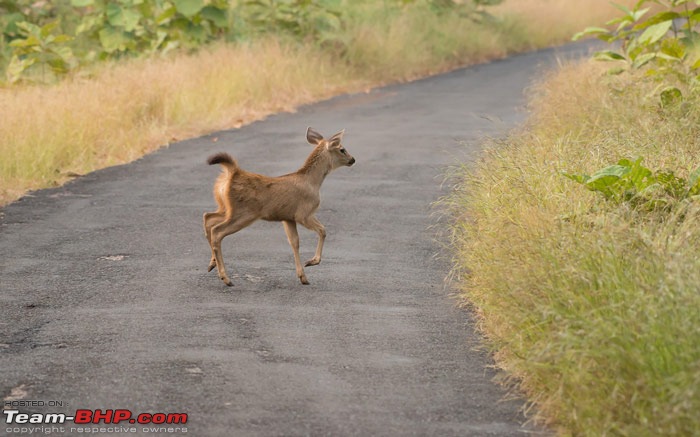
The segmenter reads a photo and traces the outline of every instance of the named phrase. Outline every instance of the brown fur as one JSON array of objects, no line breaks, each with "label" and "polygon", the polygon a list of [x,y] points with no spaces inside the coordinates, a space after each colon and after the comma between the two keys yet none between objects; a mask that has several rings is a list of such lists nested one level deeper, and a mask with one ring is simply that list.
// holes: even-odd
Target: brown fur
[{"label": "brown fur", "polygon": [[221,242],[223,238],[240,230],[260,219],[270,221],[282,221],[289,242],[293,250],[297,275],[303,284],[309,284],[299,257],[299,239],[297,229],[297,222],[318,233],[319,239],[314,257],[306,262],[306,266],[316,265],[320,263],[326,233],[324,227],[314,215],[320,204],[320,187],[326,176],[335,168],[354,165],[355,159],[347,153],[341,143],[344,130],[327,140],[312,129],[307,128],[307,141],[316,146],[303,165],[297,172],[277,177],[270,177],[242,170],[231,156],[225,153],[219,153],[210,157],[207,162],[211,165],[221,164],[224,170],[215,182],[213,192],[218,208],[215,212],[204,213],[204,230],[212,250],[209,272],[216,267],[220,278],[228,285],[232,285],[226,273],[222,257]]}]

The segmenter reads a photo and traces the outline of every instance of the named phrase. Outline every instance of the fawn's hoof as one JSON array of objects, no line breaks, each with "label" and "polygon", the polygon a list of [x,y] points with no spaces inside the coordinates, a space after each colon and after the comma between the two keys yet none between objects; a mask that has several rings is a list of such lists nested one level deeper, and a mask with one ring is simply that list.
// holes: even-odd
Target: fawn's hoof
[{"label": "fawn's hoof", "polygon": [[232,286],[233,284],[229,278],[228,277],[224,277],[220,279],[228,286]]},{"label": "fawn's hoof", "polygon": [[307,267],[310,266],[314,266],[320,264],[320,259],[313,258],[309,260],[305,263],[306,268]]},{"label": "fawn's hoof", "polygon": [[208,268],[207,272],[211,272],[215,267],[216,269],[216,261],[214,260],[212,260],[209,265]]},{"label": "fawn's hoof", "polygon": [[305,275],[303,275],[299,277],[301,283],[305,285],[309,285],[309,282]]}]

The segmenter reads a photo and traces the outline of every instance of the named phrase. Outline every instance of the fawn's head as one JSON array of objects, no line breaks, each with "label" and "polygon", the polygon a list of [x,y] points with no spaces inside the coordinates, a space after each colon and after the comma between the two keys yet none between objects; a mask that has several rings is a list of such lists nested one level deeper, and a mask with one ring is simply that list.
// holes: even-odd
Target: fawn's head
[{"label": "fawn's head", "polygon": [[344,130],[342,130],[328,139],[324,139],[322,135],[309,127],[306,134],[307,141],[311,144],[316,146],[317,150],[325,151],[331,159],[331,167],[334,169],[343,166],[352,166],[355,162],[355,158],[350,155],[341,143],[344,132]]}]

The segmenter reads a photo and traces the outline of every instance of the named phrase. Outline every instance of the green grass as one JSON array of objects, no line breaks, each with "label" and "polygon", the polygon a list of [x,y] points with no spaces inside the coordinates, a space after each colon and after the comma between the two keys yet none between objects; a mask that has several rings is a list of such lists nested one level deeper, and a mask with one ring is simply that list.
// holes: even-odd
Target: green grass
[{"label": "green grass", "polygon": [[684,178],[700,164],[700,98],[692,95],[682,107],[662,109],[658,103],[657,84],[636,76],[609,77],[603,74],[607,66],[588,63],[564,68],[535,89],[531,101],[533,113],[527,128],[492,146],[475,168],[461,169],[458,187],[444,203],[456,217],[453,227],[456,271],[465,304],[472,305],[480,316],[480,325],[494,349],[498,362],[535,404],[539,419],[557,428],[562,435],[690,436],[700,431],[700,306],[700,201],[676,203],[670,211],[637,210],[629,205],[605,201],[603,197],[562,176],[561,171],[590,174],[623,158],[645,157],[644,164],[653,169],[671,169]]}]

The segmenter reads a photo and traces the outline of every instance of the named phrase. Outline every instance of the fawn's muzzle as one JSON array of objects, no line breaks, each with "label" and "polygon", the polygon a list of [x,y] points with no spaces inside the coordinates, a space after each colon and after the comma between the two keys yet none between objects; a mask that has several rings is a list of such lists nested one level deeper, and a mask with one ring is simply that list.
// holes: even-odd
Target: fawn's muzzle
[{"label": "fawn's muzzle", "polygon": [[348,166],[352,166],[355,162],[355,158],[354,157],[349,161]]}]

